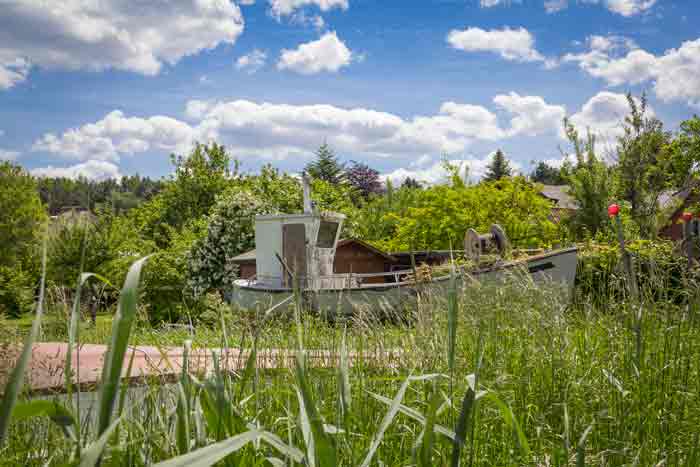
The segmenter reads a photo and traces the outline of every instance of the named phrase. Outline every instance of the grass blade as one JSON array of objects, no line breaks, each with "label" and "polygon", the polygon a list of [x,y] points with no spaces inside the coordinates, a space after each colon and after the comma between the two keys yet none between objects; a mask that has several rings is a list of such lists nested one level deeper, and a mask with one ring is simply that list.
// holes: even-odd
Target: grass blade
[{"label": "grass blade", "polygon": [[435,423],[438,409],[441,401],[439,393],[433,385],[429,402],[426,420],[421,438],[420,446],[418,451],[417,462],[418,466],[423,467],[430,467],[433,465],[432,460],[432,454],[435,438]]},{"label": "grass blade", "polygon": [[457,423],[455,431],[455,436],[451,460],[451,467],[458,467],[462,448],[465,444],[467,431],[472,414],[476,397],[475,389],[475,375],[472,374],[467,377],[469,384],[462,402],[460,414]]},{"label": "grass blade", "polygon": [[363,467],[367,467],[370,465],[371,461],[383,439],[385,432],[392,422],[398,412],[402,401],[411,380],[410,375],[404,382],[395,396],[377,431],[373,437],[370,447],[361,465]]},{"label": "grass blade", "polygon": [[451,378],[454,372],[455,358],[456,335],[457,331],[457,313],[458,309],[457,302],[457,291],[454,267],[451,267],[450,274],[448,293],[448,366]]},{"label": "grass blade", "polygon": [[144,257],[133,264],[128,271],[120,296],[118,308],[113,322],[110,342],[105,356],[99,393],[98,431],[101,435],[110,425],[115,402],[119,391],[124,358],[137,308],[138,288],[141,271],[148,257]]},{"label": "grass blade", "polygon": [[587,438],[591,432],[593,428],[594,424],[592,422],[586,429],[581,436],[577,445],[576,452],[576,463],[577,467],[585,467],[585,445]]},{"label": "grass blade", "polygon": [[321,466],[333,466],[337,465],[336,458],[336,448],[333,441],[324,430],[323,421],[315,405],[310,388],[306,378],[305,367],[305,355],[303,351],[297,352],[297,360],[295,369],[297,382],[300,395],[300,402],[303,402],[303,412],[305,412],[313,438],[315,458]]},{"label": "grass blade", "polygon": [[510,407],[504,402],[493,392],[489,392],[485,396],[495,403],[499,409],[504,420],[509,427],[514,431],[519,447],[523,453],[523,455],[529,458],[531,454],[529,444],[521,427],[514,415]]},{"label": "grass blade", "polygon": [[346,342],[346,333],[344,329],[340,351],[340,363],[338,371],[339,400],[340,404],[341,414],[345,419],[349,415],[351,408],[351,389],[349,375],[348,356]]},{"label": "grass blade", "polygon": [[42,272],[40,282],[39,295],[36,308],[36,314],[30,332],[26,337],[22,351],[17,363],[10,376],[4,390],[4,394],[2,402],[0,406],[0,449],[4,446],[12,415],[12,412],[17,401],[18,396],[24,381],[24,374],[29,363],[32,351],[33,344],[39,332],[41,319],[43,312],[43,307],[45,288],[46,267],[47,253],[47,235],[44,239],[42,251]]},{"label": "grass blade", "polygon": [[116,418],[105,430],[96,441],[91,444],[82,452],[79,467],[93,467],[97,466],[103,453],[105,447],[108,443],[109,439],[116,429],[122,418]]},{"label": "grass blade", "polygon": [[223,459],[230,454],[240,450],[249,443],[254,441],[259,438],[260,433],[254,430],[252,430],[234,436],[230,438],[180,456],[155,464],[156,467],[208,467]]},{"label": "grass blade", "polygon": [[[399,407],[399,412],[416,421],[424,425],[427,423],[427,418],[417,410],[402,404]],[[456,436],[455,432],[439,424],[435,424],[434,429],[435,433],[441,434],[454,441]],[[368,393],[378,401],[390,406],[392,403],[392,399],[387,398],[384,396],[369,392]]]}]

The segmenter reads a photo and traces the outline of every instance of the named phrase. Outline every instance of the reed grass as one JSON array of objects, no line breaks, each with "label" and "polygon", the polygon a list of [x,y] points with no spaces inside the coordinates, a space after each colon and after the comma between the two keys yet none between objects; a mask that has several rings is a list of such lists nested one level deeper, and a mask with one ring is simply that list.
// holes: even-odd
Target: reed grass
[{"label": "reed grass", "polygon": [[[270,317],[236,315],[223,320],[223,328],[189,333],[133,329],[125,325],[123,312],[112,326],[109,363],[124,359],[127,344],[148,335],[172,345],[222,347],[225,341],[253,350],[239,373],[219,363],[211,375],[198,375],[184,370],[176,384],[164,384],[156,378],[120,402],[116,415],[112,412],[119,390],[116,366],[104,370],[112,386],[103,386],[93,413],[84,405],[79,412],[65,395],[41,399],[19,396],[0,455],[2,465],[172,465],[345,465],[462,465],[479,466],[502,465],[575,466],[588,465],[697,465],[700,460],[700,333],[696,281],[688,277],[683,301],[650,300],[643,297],[659,296],[658,291],[640,290],[641,301],[620,295],[605,301],[604,307],[577,297],[573,304],[555,286],[540,286],[516,278],[503,284],[474,284],[422,297],[419,304],[402,311],[409,319],[386,321],[368,311],[342,323],[331,323],[304,313]],[[257,366],[257,358],[271,358],[272,348],[286,350],[297,359],[291,369],[267,369]],[[337,364],[323,368],[309,358],[317,348],[337,354]],[[65,427],[80,423],[82,436],[75,438],[53,420],[63,416]],[[123,300],[134,311],[136,293]],[[136,291],[133,277],[125,291]]]}]

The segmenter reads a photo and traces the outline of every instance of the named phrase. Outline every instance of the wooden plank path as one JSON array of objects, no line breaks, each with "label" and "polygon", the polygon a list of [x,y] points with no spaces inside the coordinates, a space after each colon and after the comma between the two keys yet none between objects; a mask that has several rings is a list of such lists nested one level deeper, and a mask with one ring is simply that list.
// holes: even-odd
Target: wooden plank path
[{"label": "wooden plank path", "polygon": [[[172,380],[181,374],[184,356],[182,347],[129,346],[125,355],[122,376],[135,381],[150,377],[159,377]],[[65,358],[68,344],[57,343],[38,343],[33,345],[30,363],[26,376],[26,384],[32,393],[61,391],[65,389]],[[189,361],[190,371],[194,374],[207,374],[213,371],[214,353],[219,355],[220,366],[223,370],[236,372],[243,369],[250,354],[249,350],[233,348],[227,349],[198,348],[190,350]],[[83,344],[72,351],[73,384],[88,387],[97,385],[100,380],[105,353],[107,349],[106,345]],[[296,361],[296,354],[294,350],[284,349],[262,349],[257,352],[257,367],[263,369],[276,369],[293,368]],[[348,352],[348,362],[350,366],[357,364],[360,358],[367,365],[380,365],[385,368],[398,366],[402,355],[400,348],[361,354],[354,352]],[[319,368],[333,368],[339,365],[339,354],[330,350],[306,350],[308,366]],[[4,388],[8,375],[15,363],[21,349],[21,346],[6,346],[0,349],[0,388]],[[133,353],[133,361],[131,374],[127,376],[127,370]]]}]

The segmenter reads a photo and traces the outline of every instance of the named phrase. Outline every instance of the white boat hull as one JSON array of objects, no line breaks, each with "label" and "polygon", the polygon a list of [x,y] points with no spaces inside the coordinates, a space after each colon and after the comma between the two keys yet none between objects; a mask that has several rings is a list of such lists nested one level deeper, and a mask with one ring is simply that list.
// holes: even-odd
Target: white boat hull
[{"label": "white boat hull", "polygon": [[[363,285],[359,287],[341,288],[323,288],[305,296],[313,297],[314,307],[322,314],[326,313],[330,316],[344,315],[348,316],[363,310],[389,312],[399,310],[416,297],[418,290],[444,294],[449,283],[449,276],[444,276],[425,283],[405,282]],[[502,281],[514,276],[528,276],[536,283],[546,283],[562,287],[563,293],[572,293],[576,275],[577,259],[577,248],[570,248],[551,252],[529,258],[525,260],[504,263],[487,269],[461,274],[458,279],[458,287],[462,289],[464,281],[474,280],[482,282]],[[292,288],[270,288],[256,282],[247,280],[236,280],[229,296],[230,302],[243,309],[266,311],[292,305],[294,300]],[[344,283],[339,279],[336,283]]]}]

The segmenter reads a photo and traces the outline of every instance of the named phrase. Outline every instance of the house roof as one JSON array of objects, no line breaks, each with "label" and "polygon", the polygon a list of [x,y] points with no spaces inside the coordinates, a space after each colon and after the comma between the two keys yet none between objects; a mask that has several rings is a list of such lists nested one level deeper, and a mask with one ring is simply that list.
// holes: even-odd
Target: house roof
[{"label": "house roof", "polygon": [[254,249],[236,256],[231,260],[234,262],[244,262],[255,261],[256,259],[256,250]]},{"label": "house roof", "polygon": [[579,208],[575,200],[569,193],[570,187],[567,185],[543,185],[540,194],[546,198],[555,202],[557,208],[564,209],[570,209],[574,210]]},{"label": "house roof", "polygon": [[383,251],[375,247],[364,241],[357,239],[342,239],[338,242],[337,247],[338,247],[354,243],[359,245],[379,255],[392,262],[396,261],[396,258],[390,254]]}]

